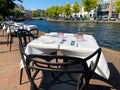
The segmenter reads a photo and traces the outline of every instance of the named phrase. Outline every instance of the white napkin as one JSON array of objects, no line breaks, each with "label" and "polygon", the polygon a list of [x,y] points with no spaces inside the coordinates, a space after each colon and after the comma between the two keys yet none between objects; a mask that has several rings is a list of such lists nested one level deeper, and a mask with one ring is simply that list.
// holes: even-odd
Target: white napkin
[{"label": "white napkin", "polygon": [[4,31],[6,28],[5,24],[3,27]]},{"label": "white napkin", "polygon": [[7,31],[7,33],[10,33],[10,28],[8,26]]}]

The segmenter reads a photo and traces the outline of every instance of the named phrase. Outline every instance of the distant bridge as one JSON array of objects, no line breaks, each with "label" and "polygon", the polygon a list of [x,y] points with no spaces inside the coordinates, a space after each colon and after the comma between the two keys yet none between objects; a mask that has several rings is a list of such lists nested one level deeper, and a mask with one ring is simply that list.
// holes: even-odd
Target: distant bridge
[{"label": "distant bridge", "polygon": [[42,20],[47,18],[45,17],[33,17],[30,19],[35,20]]}]

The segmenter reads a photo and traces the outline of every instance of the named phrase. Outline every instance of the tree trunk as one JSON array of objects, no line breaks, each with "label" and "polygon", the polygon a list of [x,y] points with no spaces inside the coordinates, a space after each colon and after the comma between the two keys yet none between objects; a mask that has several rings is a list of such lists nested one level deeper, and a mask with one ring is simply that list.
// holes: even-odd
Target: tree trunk
[{"label": "tree trunk", "polygon": [[118,19],[120,19],[120,12],[118,15]]}]

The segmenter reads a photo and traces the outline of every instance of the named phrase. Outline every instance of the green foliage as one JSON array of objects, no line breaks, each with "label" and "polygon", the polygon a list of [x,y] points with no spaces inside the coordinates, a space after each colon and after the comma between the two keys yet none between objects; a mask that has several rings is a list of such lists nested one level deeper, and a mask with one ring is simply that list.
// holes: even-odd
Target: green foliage
[{"label": "green foliage", "polygon": [[115,4],[115,9],[116,13],[120,13],[120,0],[117,0]]},{"label": "green foliage", "polygon": [[0,16],[0,20],[4,19],[3,18],[1,14]]},{"label": "green foliage", "polygon": [[23,16],[23,13],[17,10],[10,10],[11,14],[9,15],[17,17]]},{"label": "green foliage", "polygon": [[64,6],[60,6],[59,9],[59,13],[62,14],[63,14],[64,10],[63,12]]},{"label": "green foliage", "polygon": [[67,3],[66,4],[63,9],[65,15],[68,16],[71,14],[72,10],[71,9],[71,5]]},{"label": "green foliage", "polygon": [[53,6],[52,9],[52,13],[53,17],[55,17],[59,16],[60,13],[59,8],[58,6]]},{"label": "green foliage", "polygon": [[51,6],[53,7],[48,8],[46,11],[47,16],[50,17],[54,18],[59,16],[60,12],[60,7],[56,6]]},{"label": "green foliage", "polygon": [[51,8],[47,8],[46,13],[46,14],[48,17],[52,17],[52,11],[51,13],[52,9]]},{"label": "green foliage", "polygon": [[39,13],[35,11],[32,11],[32,16],[34,17],[38,17],[39,15]]},{"label": "green foliage", "polygon": [[84,7],[84,10],[88,12],[88,13],[92,10],[98,6],[98,0],[82,0],[82,3]]},{"label": "green foliage", "polygon": [[79,4],[76,2],[75,2],[72,8],[72,12],[75,13],[75,16],[77,12],[78,13],[79,12],[81,8]]},{"label": "green foliage", "polygon": [[[11,11],[15,6],[16,4],[14,2],[15,0],[0,0],[0,13],[3,18],[7,17],[5,16],[10,16],[11,15]],[[16,0],[18,1],[22,2],[22,0]]]}]

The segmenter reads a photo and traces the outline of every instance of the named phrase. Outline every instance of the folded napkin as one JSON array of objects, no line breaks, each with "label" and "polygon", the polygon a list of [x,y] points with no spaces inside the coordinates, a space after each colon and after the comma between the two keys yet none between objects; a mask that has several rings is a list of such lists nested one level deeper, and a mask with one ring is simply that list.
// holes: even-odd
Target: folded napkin
[{"label": "folded napkin", "polygon": [[7,33],[10,33],[10,28],[8,26],[7,31]]},{"label": "folded napkin", "polygon": [[4,31],[6,28],[5,24],[3,27]]}]

